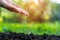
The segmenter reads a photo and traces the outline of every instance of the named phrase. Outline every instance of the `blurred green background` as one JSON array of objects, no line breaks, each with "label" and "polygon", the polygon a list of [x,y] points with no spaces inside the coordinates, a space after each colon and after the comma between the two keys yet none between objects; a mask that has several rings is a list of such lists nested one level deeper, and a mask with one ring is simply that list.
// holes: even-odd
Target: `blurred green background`
[{"label": "blurred green background", "polygon": [[44,0],[44,2],[40,2],[40,0],[13,0],[13,2],[14,2],[18,5],[23,9],[28,11],[29,12],[29,16],[25,16],[21,14],[16,14],[18,13],[11,12],[5,9],[0,7],[0,14],[1,12],[0,19],[0,32],[13,32],[20,33],[24,33],[29,34],[27,33],[31,34],[30,33],[34,34],[38,34],[38,35],[46,33],[47,34],[52,34],[59,35],[60,33],[60,4],[51,2],[50,0]]}]

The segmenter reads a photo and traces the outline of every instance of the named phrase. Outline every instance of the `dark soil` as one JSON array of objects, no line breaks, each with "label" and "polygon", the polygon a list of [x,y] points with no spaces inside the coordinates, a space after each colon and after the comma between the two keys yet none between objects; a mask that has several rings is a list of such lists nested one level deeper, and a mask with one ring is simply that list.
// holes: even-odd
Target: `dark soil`
[{"label": "dark soil", "polygon": [[0,40],[60,40],[60,36],[52,35],[42,34],[44,35],[36,35],[30,34],[18,33],[7,32],[5,33],[0,33]]}]

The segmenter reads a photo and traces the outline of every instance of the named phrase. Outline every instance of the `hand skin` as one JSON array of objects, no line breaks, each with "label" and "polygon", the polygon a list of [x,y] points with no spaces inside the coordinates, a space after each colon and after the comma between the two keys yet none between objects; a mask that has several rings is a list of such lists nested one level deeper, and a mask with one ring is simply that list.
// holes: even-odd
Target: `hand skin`
[{"label": "hand skin", "polygon": [[18,6],[14,3],[13,4],[12,0],[0,0],[0,6],[7,9],[8,10],[12,12],[20,13],[25,15],[28,16],[29,16],[29,13]]}]

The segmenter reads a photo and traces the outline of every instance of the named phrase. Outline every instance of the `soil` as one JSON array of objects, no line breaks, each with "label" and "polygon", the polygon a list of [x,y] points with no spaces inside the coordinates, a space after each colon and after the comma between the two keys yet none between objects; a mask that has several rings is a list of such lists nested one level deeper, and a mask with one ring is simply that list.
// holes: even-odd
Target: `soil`
[{"label": "soil", "polygon": [[13,32],[15,33],[11,32],[7,32],[3,33],[0,33],[0,40],[60,40],[60,36],[52,35],[45,34],[41,35],[28,34],[21,33],[17,33]]}]

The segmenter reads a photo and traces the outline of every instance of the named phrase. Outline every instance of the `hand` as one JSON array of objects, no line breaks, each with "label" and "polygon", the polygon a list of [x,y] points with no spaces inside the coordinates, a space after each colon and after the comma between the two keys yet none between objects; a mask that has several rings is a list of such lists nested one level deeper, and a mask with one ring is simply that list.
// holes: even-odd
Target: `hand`
[{"label": "hand", "polygon": [[22,13],[23,14],[28,16],[29,14],[29,13],[18,6],[14,3],[13,4],[12,0],[0,0],[0,4],[3,5],[1,6],[12,12]]}]

